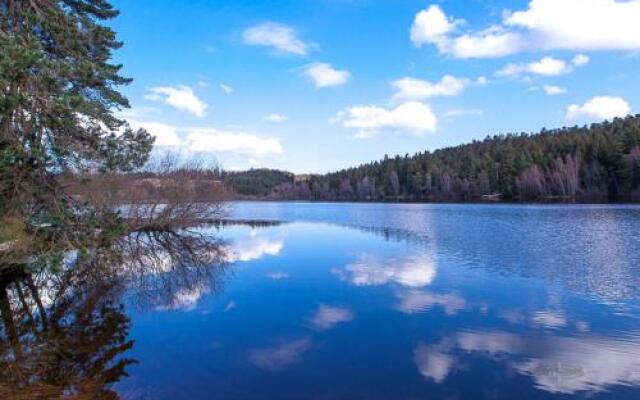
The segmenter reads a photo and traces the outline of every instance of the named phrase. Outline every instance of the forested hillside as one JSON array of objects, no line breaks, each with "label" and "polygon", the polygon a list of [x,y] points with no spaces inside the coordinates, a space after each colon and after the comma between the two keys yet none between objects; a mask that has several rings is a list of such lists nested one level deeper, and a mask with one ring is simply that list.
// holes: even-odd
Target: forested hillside
[{"label": "forested hillside", "polygon": [[273,193],[277,187],[292,185],[294,182],[294,174],[288,172],[270,169],[253,169],[246,171],[223,171],[223,179],[227,187],[232,188],[235,193],[242,196],[247,196],[266,197]]},{"label": "forested hillside", "polygon": [[225,180],[237,193],[272,199],[391,201],[445,201],[496,200],[535,201],[553,200],[584,201],[640,201],[640,115],[587,126],[544,130],[536,134],[511,134],[494,136],[468,144],[434,151],[393,157],[324,175],[311,175],[296,180],[292,174],[270,170],[253,170],[246,172],[229,174]]}]

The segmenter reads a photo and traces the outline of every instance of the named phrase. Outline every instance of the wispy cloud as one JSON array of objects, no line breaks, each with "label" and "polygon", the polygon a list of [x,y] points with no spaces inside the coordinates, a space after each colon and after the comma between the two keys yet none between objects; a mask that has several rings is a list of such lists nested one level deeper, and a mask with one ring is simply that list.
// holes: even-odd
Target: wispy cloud
[{"label": "wispy cloud", "polygon": [[544,92],[548,95],[552,96],[554,95],[558,95],[567,93],[567,89],[566,88],[554,85],[544,85],[543,88]]},{"label": "wispy cloud", "polygon": [[276,123],[280,123],[285,121],[289,118],[287,116],[282,114],[276,113],[270,113],[264,117],[265,120],[269,122]]},{"label": "wispy cloud", "polygon": [[219,83],[219,88],[226,94],[230,94],[234,92],[234,88],[226,84],[222,83],[220,85]]},{"label": "wispy cloud", "polygon": [[302,338],[291,340],[280,340],[271,346],[250,350],[248,358],[249,362],[259,368],[272,371],[280,371],[285,369],[292,365],[296,364],[306,352],[310,350],[312,346],[312,341],[308,338]]},{"label": "wispy cloud", "polygon": [[573,72],[575,68],[586,65],[589,61],[589,57],[582,54],[577,54],[571,61],[567,61],[550,57],[544,57],[537,61],[526,63],[512,63],[508,64],[496,73],[497,76],[510,77],[517,77],[526,74],[545,76],[549,77],[567,74]]},{"label": "wispy cloud", "polygon": [[346,308],[328,306],[324,304],[320,304],[310,319],[311,326],[318,330],[327,330],[332,328],[341,323],[348,322],[354,319],[354,313],[350,310]]},{"label": "wispy cloud", "polygon": [[269,279],[277,281],[277,280],[281,280],[289,278],[291,276],[287,273],[283,272],[272,272],[274,273],[269,273],[266,275]]},{"label": "wispy cloud", "polygon": [[276,53],[286,53],[298,55],[307,55],[310,45],[298,38],[297,33],[294,28],[282,24],[271,22],[266,22],[261,24],[248,28],[243,32],[242,37],[245,44],[251,45],[268,47]]},{"label": "wispy cloud", "polygon": [[393,96],[393,100],[423,100],[430,97],[447,96],[456,96],[463,92],[466,87],[469,83],[469,79],[459,78],[451,75],[444,75],[440,81],[434,83],[424,80],[408,77],[403,78],[392,82],[392,86],[397,90]]},{"label": "wispy cloud", "polygon": [[229,312],[236,308],[237,305],[235,301],[231,300],[233,301],[229,301],[223,310],[225,313]]},{"label": "wispy cloud", "polygon": [[436,306],[441,306],[445,311],[447,315],[453,315],[466,307],[466,300],[457,294],[441,294],[415,290],[409,290],[398,293],[398,302],[396,306],[397,310],[407,314],[411,314],[425,312],[430,310]]},{"label": "wispy cloud", "polygon": [[191,311],[196,308],[197,304],[201,297],[209,293],[210,289],[204,285],[200,284],[189,288],[182,288],[174,293],[168,304],[158,307],[159,310],[172,310]]},{"label": "wispy cloud", "polygon": [[484,111],[481,109],[453,109],[445,112],[444,117],[447,118],[451,119],[468,116],[480,116],[484,115]]}]

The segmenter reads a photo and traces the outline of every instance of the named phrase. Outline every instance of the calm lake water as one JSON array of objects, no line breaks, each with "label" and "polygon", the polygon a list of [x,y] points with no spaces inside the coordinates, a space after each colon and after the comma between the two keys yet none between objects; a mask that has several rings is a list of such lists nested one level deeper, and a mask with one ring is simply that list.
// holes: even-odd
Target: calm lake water
[{"label": "calm lake water", "polygon": [[125,356],[138,361],[127,369],[129,375],[115,386],[124,399],[423,399],[538,399],[551,398],[640,399],[640,206],[411,205],[373,204],[239,203],[233,206],[232,218],[280,221],[260,227],[232,226],[214,232],[226,240],[232,262],[216,275],[173,291],[162,305],[146,303],[132,295],[126,298],[125,312],[131,319],[130,338],[136,342]]}]

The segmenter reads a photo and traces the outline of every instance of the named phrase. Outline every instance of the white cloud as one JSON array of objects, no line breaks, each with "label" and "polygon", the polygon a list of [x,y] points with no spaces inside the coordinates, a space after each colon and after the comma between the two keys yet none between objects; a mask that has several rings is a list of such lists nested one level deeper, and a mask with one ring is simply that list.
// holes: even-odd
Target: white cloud
[{"label": "white cloud", "polygon": [[200,80],[197,82],[198,86],[199,86],[204,88],[209,87],[209,83],[206,81],[204,80]]},{"label": "white cloud", "polygon": [[144,129],[156,138],[154,145],[159,146],[167,146],[176,147],[180,146],[182,142],[178,134],[178,130],[174,126],[160,122],[150,121],[139,121],[132,119],[128,121],[134,130],[135,129],[143,128]]},{"label": "white cloud", "polygon": [[439,6],[435,5],[431,5],[425,10],[423,10],[416,14],[410,33],[411,40],[417,47],[425,43],[437,43],[446,37],[446,35],[454,31],[459,22],[452,20],[447,17]]},{"label": "white cloud", "polygon": [[219,88],[226,94],[230,94],[234,92],[234,88],[228,85],[221,83],[220,85],[219,83]]},{"label": "white cloud", "polygon": [[631,109],[628,103],[623,99],[619,97],[605,96],[598,96],[589,100],[582,105],[574,104],[570,105],[567,109],[566,115],[566,119],[570,120],[587,119],[598,119],[602,120],[607,119],[612,119],[616,117],[623,117],[629,114]]},{"label": "white cloud", "polygon": [[586,55],[582,54],[578,54],[572,59],[572,63],[576,66],[582,66],[587,64],[590,62],[590,58]]},{"label": "white cloud", "polygon": [[460,78],[450,75],[444,75],[441,80],[435,83],[410,77],[406,77],[392,82],[392,86],[397,90],[393,97],[394,100],[422,100],[430,97],[443,96],[455,96],[461,93],[469,83],[468,79]]},{"label": "white cloud", "polygon": [[585,65],[589,62],[589,57],[579,54],[570,62],[565,61],[560,59],[556,59],[552,57],[544,57],[540,60],[529,63],[509,63],[495,74],[499,76],[516,77],[525,74],[531,74],[543,76],[556,76],[570,73],[577,67]]},{"label": "white cloud", "polygon": [[143,97],[148,100],[163,102],[181,111],[187,112],[199,117],[203,117],[208,106],[208,105],[197,97],[191,87],[185,86],[178,86],[174,87],[168,86],[161,86],[149,89],[149,93]]},{"label": "white cloud", "polygon": [[499,27],[492,27],[488,29],[480,32],[461,35],[461,36],[443,41],[438,47],[440,52],[451,55],[456,58],[492,58],[505,56],[519,52],[524,48],[524,44],[523,40],[519,34],[506,31]]},{"label": "white cloud", "polygon": [[356,129],[358,132],[356,137],[363,138],[369,137],[381,131],[394,131],[407,132],[414,135],[419,136],[429,132],[435,132],[437,125],[437,119],[435,115],[427,104],[413,101],[404,103],[394,108],[389,109],[378,106],[370,106],[364,105],[351,107],[339,112],[337,116],[330,121],[334,123],[338,123],[345,128]]},{"label": "white cloud", "polygon": [[[524,51],[547,50],[580,50],[587,51],[610,50],[640,50],[640,26],[637,22],[640,17],[640,0],[530,0],[527,9],[514,12],[504,10],[502,22],[480,31],[459,32],[465,22],[447,16],[438,5],[432,5],[426,9],[417,13],[410,34],[411,41],[418,46],[425,44],[435,45],[440,53],[459,58],[487,58],[500,57]],[[585,57],[580,57],[574,65],[582,65],[580,59],[584,61]]]},{"label": "white cloud", "polygon": [[424,44],[434,44],[441,53],[450,55],[457,58],[477,58],[502,56],[514,53],[520,50],[523,44],[519,34],[508,32],[498,26],[493,26],[482,31],[463,34],[456,37],[452,36],[465,21],[449,18],[438,5],[431,5],[425,10],[418,12],[415,17],[410,33],[411,41],[418,47]]},{"label": "white cloud", "polygon": [[538,61],[528,64],[527,67],[528,72],[539,75],[548,76],[554,76],[571,72],[572,68],[564,61],[550,57],[544,57]]},{"label": "white cloud", "polygon": [[189,128],[186,138],[188,150],[195,152],[231,152],[253,156],[257,157],[282,154],[282,146],[279,139],[273,138],[265,138],[247,133],[227,131],[210,128]]},{"label": "white cloud", "polygon": [[410,39],[418,48],[424,44],[434,44],[441,53],[450,55],[457,58],[473,58],[496,57],[512,54],[522,49],[524,45],[523,41],[519,34],[507,31],[502,27],[495,25],[481,31],[462,34],[456,37],[452,36],[461,26],[465,25],[466,21],[448,17],[438,5],[433,5],[417,13],[410,31]]},{"label": "white cloud", "polygon": [[225,152],[260,157],[279,155],[284,153],[280,139],[272,137],[264,137],[250,133],[217,129],[205,127],[179,127],[156,121],[143,120],[143,116],[134,114],[127,118],[133,129],[144,128],[152,135],[156,137],[155,145],[173,147],[189,152],[204,153]]},{"label": "white cloud", "polygon": [[480,86],[488,85],[489,81],[485,76],[481,76],[477,78],[475,83]]},{"label": "white cloud", "polygon": [[349,71],[345,70],[338,70],[334,68],[329,64],[325,63],[312,63],[304,68],[303,75],[312,81],[317,88],[335,86],[345,84],[350,79],[351,75]]},{"label": "white cloud", "polygon": [[613,0],[531,0],[527,10],[507,14],[504,23],[508,26],[528,30],[531,44],[539,49],[594,50],[633,50],[640,49],[640,25],[637,21],[640,17],[640,0],[627,1]]},{"label": "white cloud", "polygon": [[455,118],[467,116],[480,116],[484,115],[484,111],[481,109],[453,109],[446,112],[445,111],[444,117],[447,118]]},{"label": "white cloud", "polygon": [[267,22],[248,28],[244,31],[242,35],[244,43],[251,45],[255,45],[268,47],[277,53],[289,53],[299,55],[307,55],[310,45],[299,39],[294,29],[288,26],[271,22]]},{"label": "white cloud", "polygon": [[353,312],[351,310],[344,308],[328,306],[329,305],[320,304],[310,320],[312,327],[318,330],[328,330],[341,323],[353,320],[354,316]]},{"label": "white cloud", "polygon": [[551,85],[544,85],[543,88],[544,92],[548,95],[558,95],[567,93],[567,89],[559,86]]},{"label": "white cloud", "polygon": [[276,123],[280,123],[285,121],[289,118],[287,116],[282,114],[276,113],[267,114],[264,118],[266,121]]}]

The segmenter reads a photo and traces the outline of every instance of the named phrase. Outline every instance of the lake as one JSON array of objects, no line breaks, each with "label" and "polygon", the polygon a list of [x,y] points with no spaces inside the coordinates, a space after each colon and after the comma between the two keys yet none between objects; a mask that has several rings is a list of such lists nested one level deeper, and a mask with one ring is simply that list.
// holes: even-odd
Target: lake
[{"label": "lake", "polygon": [[640,206],[614,205],[579,205],[274,203],[242,202],[232,204],[227,223],[197,228],[197,233],[133,234],[107,250],[66,254],[66,268],[53,271],[5,270],[0,281],[0,398],[58,398],[61,392],[81,398],[166,399],[556,399],[640,399]]},{"label": "lake", "polygon": [[126,399],[244,399],[248,398],[391,399],[443,398],[450,399],[532,399],[551,398],[640,399],[640,207],[619,205],[469,205],[250,203],[233,204],[232,218],[279,221],[261,226],[229,226],[217,232],[230,246],[231,262],[211,285],[204,284],[177,291],[162,306],[146,306],[128,299],[126,308],[132,322],[130,336],[136,342],[126,356],[137,361],[115,388]]}]

